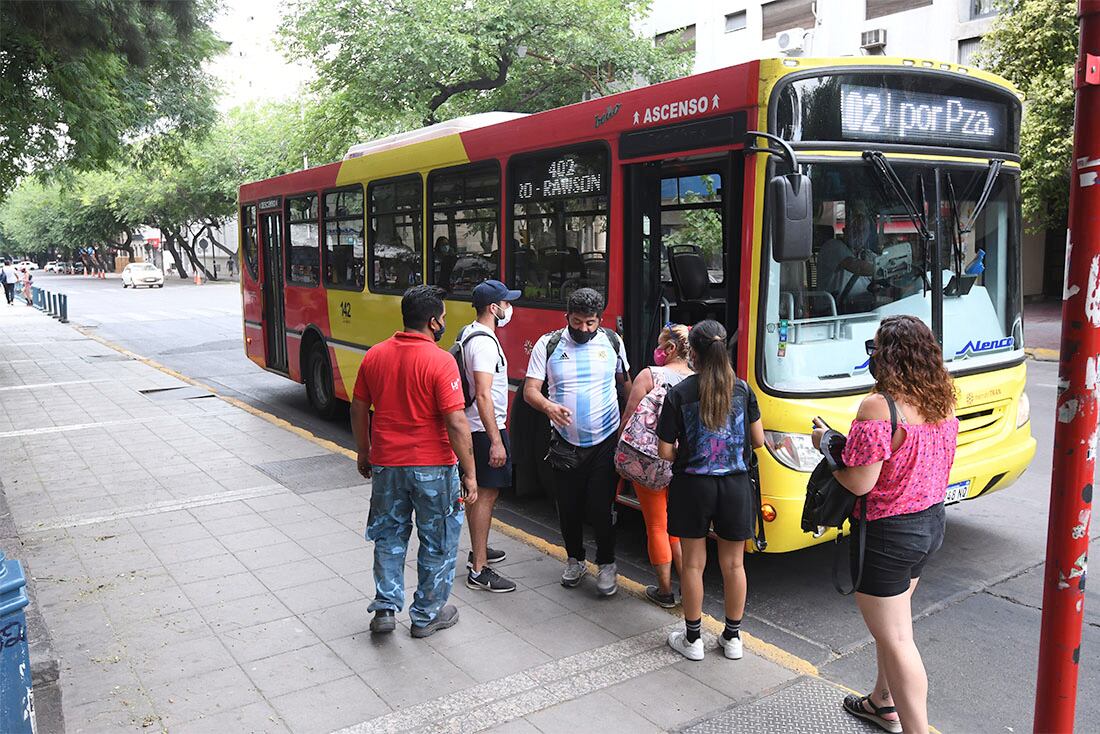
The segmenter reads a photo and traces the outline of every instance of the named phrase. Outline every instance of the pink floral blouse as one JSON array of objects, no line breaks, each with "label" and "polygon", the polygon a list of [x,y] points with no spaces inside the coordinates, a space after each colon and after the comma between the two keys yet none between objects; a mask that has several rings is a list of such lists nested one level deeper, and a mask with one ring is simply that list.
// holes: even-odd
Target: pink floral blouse
[{"label": "pink floral blouse", "polygon": [[[868,520],[918,512],[944,501],[949,474],[955,455],[959,422],[953,417],[936,424],[898,424],[906,433],[906,438],[896,451],[891,450],[890,422],[886,420],[855,421],[852,425],[843,454],[843,460],[846,466],[866,466],[880,461],[884,462],[877,482],[867,497]],[[860,517],[860,503],[857,502],[853,515]]]}]

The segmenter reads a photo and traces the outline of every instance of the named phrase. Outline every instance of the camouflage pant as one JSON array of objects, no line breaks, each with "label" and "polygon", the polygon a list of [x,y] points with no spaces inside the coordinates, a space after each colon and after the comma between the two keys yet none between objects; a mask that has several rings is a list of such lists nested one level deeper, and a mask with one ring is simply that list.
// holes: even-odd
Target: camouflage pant
[{"label": "camouflage pant", "polygon": [[374,562],[375,598],[368,610],[372,612],[382,609],[402,610],[405,601],[404,576],[407,547],[412,528],[412,515],[415,510],[418,537],[420,544],[417,560],[418,584],[409,612],[413,624],[423,625],[434,619],[449,597],[454,580],[457,550],[464,517],[457,466],[373,467],[372,495],[366,537],[374,543]]}]

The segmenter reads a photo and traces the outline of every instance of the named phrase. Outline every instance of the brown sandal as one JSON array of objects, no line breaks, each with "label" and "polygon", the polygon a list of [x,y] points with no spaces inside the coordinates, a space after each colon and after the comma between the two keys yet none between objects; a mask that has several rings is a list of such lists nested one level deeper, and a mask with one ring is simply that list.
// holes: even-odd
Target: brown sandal
[{"label": "brown sandal", "polygon": [[856,694],[849,694],[843,701],[843,708],[852,715],[861,718],[878,726],[885,731],[894,734],[902,734],[903,730],[900,721],[895,719],[885,719],[884,714],[896,713],[896,708],[892,706],[877,707],[871,700],[869,696],[860,696]]}]

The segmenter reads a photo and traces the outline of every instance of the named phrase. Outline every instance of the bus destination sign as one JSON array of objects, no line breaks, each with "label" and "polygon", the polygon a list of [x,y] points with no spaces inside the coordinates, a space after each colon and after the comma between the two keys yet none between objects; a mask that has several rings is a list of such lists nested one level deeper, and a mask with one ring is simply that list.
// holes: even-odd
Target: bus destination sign
[{"label": "bus destination sign", "polygon": [[844,139],[921,144],[940,144],[944,146],[989,149],[1003,148],[1005,139],[1006,109],[1004,104],[951,95],[940,95],[860,85],[841,84],[841,131]]},{"label": "bus destination sign", "polygon": [[550,158],[542,157],[517,165],[513,177],[515,183],[517,201],[529,201],[603,195],[605,188],[604,153],[596,151],[589,153],[565,153]]}]

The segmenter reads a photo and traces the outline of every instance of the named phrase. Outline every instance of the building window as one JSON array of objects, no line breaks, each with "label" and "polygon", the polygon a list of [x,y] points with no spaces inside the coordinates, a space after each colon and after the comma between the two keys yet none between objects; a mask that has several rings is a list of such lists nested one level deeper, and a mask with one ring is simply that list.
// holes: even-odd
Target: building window
[{"label": "building window", "polygon": [[324,214],[325,246],[322,251],[325,285],[332,288],[362,291],[365,283],[364,234],[364,198],[362,186],[324,193]]},{"label": "building window", "polygon": [[923,7],[930,6],[933,4],[933,0],[866,0],[866,11],[865,16],[868,20]]},{"label": "building window", "polygon": [[375,292],[403,293],[407,288],[422,283],[422,183],[419,174],[386,182],[371,184],[368,189],[370,208],[369,250],[370,289]]},{"label": "building window", "polygon": [[258,239],[256,209],[255,205],[249,205],[241,208],[241,244],[240,248],[243,252],[245,265],[250,275],[254,280],[258,280]]},{"label": "building window", "polygon": [[581,287],[591,287],[606,295],[608,238],[608,157],[603,147],[549,154],[537,154],[513,158],[508,192],[513,214],[510,253],[512,287],[522,290],[525,302],[559,305],[565,302],[570,292]]},{"label": "building window", "polygon": [[725,30],[727,33],[745,29],[747,26],[747,12],[743,10],[725,15]]},{"label": "building window", "polygon": [[997,14],[997,5],[996,0],[970,0],[970,20],[993,16]]},{"label": "building window", "polygon": [[812,0],[774,0],[762,6],[762,39],[767,40],[774,38],[778,33],[793,28],[799,28],[812,29],[815,25]]},{"label": "building window", "polygon": [[429,280],[454,295],[468,296],[477,283],[499,276],[499,262],[500,172],[495,164],[465,167],[461,170],[433,173],[429,178],[429,196],[432,223]]},{"label": "building window", "polygon": [[966,39],[960,39],[958,43],[958,64],[966,66],[971,66],[975,64],[975,57],[980,49],[981,37],[975,37]]},{"label": "building window", "polygon": [[696,47],[696,26],[693,24],[685,27],[657,34],[654,39],[656,46],[670,45],[675,53],[683,54],[687,53],[694,54]]},{"label": "building window", "polygon": [[319,282],[319,239],[317,195],[316,194],[287,198],[286,203],[288,238],[287,259],[288,263],[287,278],[288,283],[306,286],[316,286]]}]

